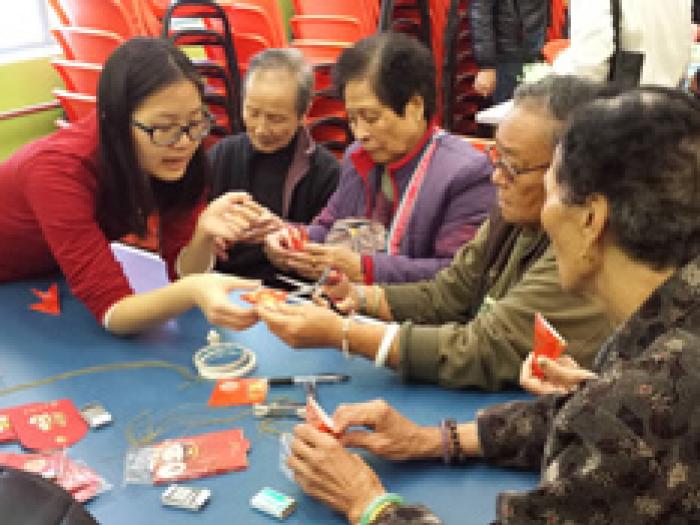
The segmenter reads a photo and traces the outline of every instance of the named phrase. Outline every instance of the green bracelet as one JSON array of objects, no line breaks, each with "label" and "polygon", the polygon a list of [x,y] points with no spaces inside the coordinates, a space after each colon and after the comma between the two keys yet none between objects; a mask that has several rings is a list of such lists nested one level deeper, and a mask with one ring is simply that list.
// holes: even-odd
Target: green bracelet
[{"label": "green bracelet", "polygon": [[357,525],[370,525],[375,510],[386,503],[404,504],[404,499],[399,494],[393,493],[384,493],[373,500],[365,509]]}]

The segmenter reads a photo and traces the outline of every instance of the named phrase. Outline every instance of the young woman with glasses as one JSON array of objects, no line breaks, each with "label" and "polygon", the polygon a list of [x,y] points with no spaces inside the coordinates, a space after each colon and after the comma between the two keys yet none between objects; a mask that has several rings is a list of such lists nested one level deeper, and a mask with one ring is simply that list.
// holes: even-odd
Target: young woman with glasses
[{"label": "young woman with glasses", "polygon": [[[206,157],[200,141],[210,132],[212,119],[203,105],[203,87],[191,62],[174,44],[161,39],[137,38],[122,44],[105,63],[98,87],[97,112],[53,134],[25,146],[0,165],[0,283],[42,276],[60,269],[71,290],[109,331],[118,334],[134,333],[179,314],[193,306],[198,306],[211,322],[240,330],[258,320],[252,311],[235,307],[227,300],[230,289],[253,287],[258,283],[206,272],[212,266],[215,240],[235,241],[261,212],[246,194],[228,193],[206,206]],[[146,293],[134,293],[108,243],[131,233],[145,235],[148,218],[156,213],[160,220],[160,252],[167,264],[171,284]]]}]

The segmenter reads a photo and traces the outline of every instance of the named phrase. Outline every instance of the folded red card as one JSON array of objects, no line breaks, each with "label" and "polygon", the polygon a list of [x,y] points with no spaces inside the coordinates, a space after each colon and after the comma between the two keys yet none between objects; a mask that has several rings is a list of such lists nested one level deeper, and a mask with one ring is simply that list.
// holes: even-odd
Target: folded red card
[{"label": "folded red card", "polygon": [[0,411],[0,443],[5,442],[15,441],[17,437],[11,424],[11,409],[4,409]]},{"label": "folded red card", "polygon": [[541,379],[544,379],[544,374],[537,362],[537,358],[541,356],[547,357],[551,359],[557,359],[566,348],[566,341],[550,324],[538,311],[535,316],[534,327],[534,342],[533,349],[534,355],[532,361],[532,374]]},{"label": "folded red card", "polygon": [[251,405],[264,402],[268,391],[268,383],[265,379],[257,378],[236,378],[232,379],[224,379],[218,380],[214,388],[208,401],[208,405],[213,407],[226,406]]},{"label": "folded red card", "polygon": [[263,306],[274,305],[274,304],[286,301],[287,292],[268,288],[261,288],[256,290],[242,294],[241,299],[252,304],[260,304]]},{"label": "folded red card", "polygon": [[58,285],[54,282],[46,292],[33,288],[31,290],[32,292],[40,301],[36,303],[29,305],[29,308],[36,311],[53,315],[60,315],[60,307],[58,291]]},{"label": "folded red card", "polygon": [[308,239],[308,233],[306,228],[292,225],[288,225],[287,230],[289,234],[291,243],[291,249],[298,251],[303,250]]},{"label": "folded red card", "polygon": [[43,454],[7,453],[0,453],[0,465],[1,465],[36,474],[48,479],[55,479],[59,474],[62,468],[64,457],[62,453]]},{"label": "folded red card", "polygon": [[306,413],[306,422],[310,424],[319,430],[330,434],[338,438],[341,434],[336,429],[331,418],[311,395],[307,396]]},{"label": "folded red card", "polygon": [[242,429],[231,429],[169,440],[156,444],[152,465],[152,479],[155,484],[166,483],[197,478],[247,468],[247,454],[250,444],[244,437]]},{"label": "folded red card", "polygon": [[48,450],[70,446],[84,437],[88,430],[87,424],[71,400],[65,399],[42,403],[35,403],[24,405],[10,409],[10,421],[18,440],[24,448],[35,450]]}]

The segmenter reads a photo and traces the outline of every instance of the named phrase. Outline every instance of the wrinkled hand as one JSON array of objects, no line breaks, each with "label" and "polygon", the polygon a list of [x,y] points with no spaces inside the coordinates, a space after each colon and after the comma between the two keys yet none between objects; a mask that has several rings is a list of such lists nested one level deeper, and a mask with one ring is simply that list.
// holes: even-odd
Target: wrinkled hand
[{"label": "wrinkled hand", "polygon": [[257,305],[257,311],[259,318],[263,320],[271,331],[291,347],[296,348],[339,347],[342,330],[342,318],[327,308],[311,304],[290,305],[285,303],[265,305],[261,304]]},{"label": "wrinkled hand", "polygon": [[238,307],[229,301],[229,292],[237,290],[253,289],[260,286],[261,282],[215,273],[202,273],[187,276],[194,301],[204,314],[210,323],[235,330],[243,330],[258,322],[258,316],[255,309]]},{"label": "wrinkled hand", "polygon": [[295,480],[306,493],[347,516],[350,523],[357,524],[365,508],[377,497],[386,492],[381,482],[372,469],[365,463],[361,457],[348,451],[334,438],[328,434],[320,431],[307,424],[302,424],[295,427],[291,451],[287,464],[294,473]]},{"label": "wrinkled hand", "polygon": [[538,363],[545,376],[543,380],[532,374],[532,361],[534,354],[530,353],[521,368],[520,377],[520,384],[526,390],[537,395],[554,394],[566,394],[576,389],[583,381],[598,377],[592,371],[582,368],[569,356],[561,356],[556,361],[543,356],[539,358]]},{"label": "wrinkled hand", "polygon": [[481,96],[486,97],[492,96],[496,88],[496,69],[482,69],[477,74],[474,83],[474,88]]},{"label": "wrinkled hand", "polygon": [[[334,424],[338,431],[343,433],[341,439],[343,444],[349,447],[364,448],[383,458],[395,460],[403,460],[433,457],[431,452],[435,439],[431,439],[439,430],[420,426],[407,419],[385,401],[380,398],[369,402],[356,404],[340,405],[333,415]],[[369,430],[347,430],[358,426],[365,427]]]},{"label": "wrinkled hand", "polygon": [[288,254],[288,264],[290,268],[307,279],[314,280],[318,279],[327,266],[345,274],[351,282],[362,282],[361,255],[345,247],[307,242],[303,251],[294,251]]}]

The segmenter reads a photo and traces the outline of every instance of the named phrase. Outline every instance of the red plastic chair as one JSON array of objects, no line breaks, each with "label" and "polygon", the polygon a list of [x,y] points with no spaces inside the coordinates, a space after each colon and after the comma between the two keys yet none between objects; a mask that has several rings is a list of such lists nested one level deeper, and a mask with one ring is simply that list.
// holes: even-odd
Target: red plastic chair
[{"label": "red plastic chair", "polygon": [[82,118],[87,115],[96,108],[96,97],[94,96],[70,92],[58,89],[54,89],[52,92],[59,101],[65,111],[69,121],[74,122]]},{"label": "red plastic chair", "polygon": [[[239,33],[234,33],[232,36],[240,74],[244,75],[247,69],[248,63],[253,56],[266,49],[272,47],[268,41],[259,35],[255,34]],[[205,52],[208,59],[220,64],[225,64],[225,56],[222,49],[215,47],[206,47]]]},{"label": "red plastic chair", "polygon": [[295,39],[329,40],[330,41],[355,42],[368,34],[363,31],[359,20],[353,17],[343,16],[313,15],[296,15],[290,19],[290,24],[292,29],[292,33]]},{"label": "red plastic chair", "polygon": [[276,33],[277,33],[276,46],[281,47],[286,47],[288,44],[286,23],[278,0],[240,0],[239,4],[244,4],[260,7],[265,11],[271,21]]},{"label": "red plastic chair", "polygon": [[221,4],[225,11],[228,17],[230,26],[233,33],[242,33],[258,35],[264,38],[273,47],[284,47],[286,44],[286,39],[281,39],[281,36],[275,27],[271,18],[263,8],[248,4],[232,3],[230,4]]},{"label": "red plastic chair", "polygon": [[102,65],[59,59],[52,59],[51,64],[61,77],[67,90],[73,92],[88,95],[96,95],[98,82],[102,69]]},{"label": "red plastic chair", "polygon": [[333,116],[345,119],[347,118],[344,103],[339,99],[326,96],[314,96],[308,115],[310,120],[314,120],[320,118]]},{"label": "red plastic chair", "polygon": [[331,42],[319,40],[296,40],[292,42],[291,46],[300,50],[308,62],[313,65],[335,63],[338,57],[343,50],[353,45],[348,42]]},{"label": "red plastic chair", "polygon": [[65,57],[69,60],[74,60],[96,64],[103,64],[115,48],[125,41],[124,39],[115,33],[103,30],[77,27],[58,27],[50,30],[62,49]]},{"label": "red plastic chair", "polygon": [[84,27],[107,30],[117,34],[123,38],[128,39],[140,33],[134,24],[129,12],[116,0],[48,0],[49,4],[63,25],[68,26]]},{"label": "red plastic chair", "polygon": [[295,9],[296,15],[314,15],[345,16],[356,18],[360,23],[364,31],[368,34],[376,30],[379,15],[378,4],[376,0],[294,0]]}]

